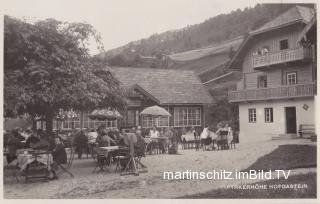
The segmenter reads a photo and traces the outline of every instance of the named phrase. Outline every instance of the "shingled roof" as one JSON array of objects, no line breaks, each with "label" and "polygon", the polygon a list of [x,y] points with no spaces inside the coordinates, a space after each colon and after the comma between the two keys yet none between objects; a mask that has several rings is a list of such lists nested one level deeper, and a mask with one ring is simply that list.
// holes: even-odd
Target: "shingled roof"
[{"label": "shingled roof", "polygon": [[294,6],[282,14],[270,21],[265,24],[259,28],[255,30],[250,32],[250,34],[257,34],[269,30],[277,28],[295,23],[299,21],[303,22],[306,24],[311,20],[314,14],[314,9],[308,7],[298,6]]},{"label": "shingled roof", "polygon": [[300,22],[306,25],[310,22],[315,14],[315,10],[311,8],[307,7],[299,6],[294,6],[288,10],[272,20],[268,22],[256,30],[250,32],[249,34],[242,43],[237,51],[230,61],[228,62],[227,67],[230,69],[235,68],[237,67],[233,67],[235,63],[239,62],[241,57],[241,54],[245,48],[245,47],[249,46],[251,41],[252,37],[262,33],[270,31],[275,29],[282,28],[285,26],[292,25]]},{"label": "shingled roof", "polygon": [[113,67],[112,71],[115,77],[121,82],[123,86],[127,89],[138,87],[146,92],[157,100],[161,104],[210,104],[214,102],[212,98],[207,91],[193,71],[180,70],[164,69],[141,68],[123,67]]},{"label": "shingled roof", "polygon": [[244,39],[244,38],[245,37],[241,36],[236,38],[221,42],[214,45],[208,46],[210,47],[205,47],[188,51],[174,54],[168,56],[171,60],[179,62],[190,61],[194,60],[213,55],[224,53],[229,53],[231,47],[236,51],[239,47]]}]

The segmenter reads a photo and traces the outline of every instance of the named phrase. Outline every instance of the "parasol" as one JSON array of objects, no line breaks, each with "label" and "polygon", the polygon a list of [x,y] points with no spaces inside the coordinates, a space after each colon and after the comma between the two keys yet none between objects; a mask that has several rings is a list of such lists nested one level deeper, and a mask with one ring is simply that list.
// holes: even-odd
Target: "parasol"
[{"label": "parasol", "polygon": [[148,116],[152,116],[150,117],[154,118],[154,125],[156,125],[157,124],[156,119],[159,117],[170,117],[171,115],[168,111],[163,108],[159,106],[155,105],[155,106],[148,107],[143,110],[140,114],[141,115]]},{"label": "parasol", "polygon": [[27,128],[31,128],[32,126],[32,121],[30,119],[20,118],[12,118],[14,119],[9,119],[4,121],[4,130],[8,131],[11,130],[18,128],[27,129]]},{"label": "parasol", "polygon": [[77,115],[72,109],[68,111],[64,111],[63,109],[60,109],[58,114],[56,115],[55,119],[58,120],[62,121],[68,119],[77,119],[78,117]]},{"label": "parasol", "polygon": [[156,117],[163,116],[168,116],[168,117],[172,115],[169,112],[163,108],[156,105],[154,106],[148,107],[143,110],[140,114],[141,115],[147,115]]},{"label": "parasol", "polygon": [[116,110],[104,109],[97,109],[93,111],[89,116],[90,119],[93,120],[112,120],[121,119],[122,117],[120,113]]}]

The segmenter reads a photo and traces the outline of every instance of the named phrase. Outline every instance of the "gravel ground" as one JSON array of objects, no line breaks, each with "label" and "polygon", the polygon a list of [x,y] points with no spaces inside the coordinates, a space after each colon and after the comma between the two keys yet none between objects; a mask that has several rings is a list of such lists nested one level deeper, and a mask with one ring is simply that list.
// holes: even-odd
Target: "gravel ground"
[{"label": "gravel ground", "polygon": [[[46,182],[38,182],[25,184],[22,177],[19,183],[12,178],[5,178],[3,187],[4,191],[4,198],[28,198],[32,199],[59,198],[79,198],[83,199],[88,198],[173,198],[191,194],[204,192],[218,188],[223,188],[229,185],[233,185],[256,182],[259,180],[163,180],[163,171],[184,171],[188,170],[199,171],[206,171],[219,170],[234,171],[244,169],[252,164],[260,157],[272,151],[282,144],[309,144],[316,145],[306,140],[296,139],[294,140],[277,140],[258,143],[239,144],[236,149],[228,150],[211,151],[179,150],[179,155],[147,155],[147,157],[142,159],[143,163],[148,166],[148,173],[142,173],[138,176],[129,175],[123,176],[114,173],[114,167],[110,167],[110,172],[91,173],[95,165],[94,161],[90,158],[86,159],[75,159],[71,170],[76,177],[72,180],[68,175],[64,175],[57,180]],[[292,170],[292,174],[304,174],[310,172],[316,172],[315,168],[303,169]]]}]

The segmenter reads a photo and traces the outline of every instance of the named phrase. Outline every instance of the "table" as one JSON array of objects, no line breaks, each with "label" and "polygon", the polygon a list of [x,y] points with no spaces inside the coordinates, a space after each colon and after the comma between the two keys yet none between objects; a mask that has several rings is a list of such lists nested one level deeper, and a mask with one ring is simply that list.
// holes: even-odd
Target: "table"
[{"label": "table", "polygon": [[51,166],[53,162],[53,159],[52,154],[47,153],[46,151],[36,150],[31,151],[29,150],[23,150],[23,153],[21,153],[22,149],[21,151],[17,151],[17,162],[20,169],[22,171],[26,169],[28,165],[35,161],[37,161],[43,164],[45,164],[49,172],[51,170]]},{"label": "table", "polygon": [[[155,142],[158,146],[158,144],[162,144],[165,151],[167,151],[168,147],[169,143],[168,145],[169,138],[167,137],[147,137],[149,138],[145,138],[145,140],[147,144],[147,149],[149,149],[148,145],[152,144],[152,142]],[[153,148],[151,145],[150,153],[152,153]]]},{"label": "table", "polygon": [[120,147],[118,146],[110,146],[106,147],[96,147],[95,150],[94,150],[97,155],[97,165],[93,171],[94,173],[97,167],[100,167],[100,171],[101,171],[105,170],[103,168],[105,164],[104,160],[108,158],[109,153],[120,149]]}]

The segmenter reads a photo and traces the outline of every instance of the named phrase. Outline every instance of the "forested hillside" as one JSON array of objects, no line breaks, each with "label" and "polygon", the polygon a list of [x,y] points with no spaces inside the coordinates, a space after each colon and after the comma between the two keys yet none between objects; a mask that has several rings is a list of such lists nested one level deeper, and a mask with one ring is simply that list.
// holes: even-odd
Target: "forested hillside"
[{"label": "forested hillside", "polygon": [[[223,14],[210,18],[199,24],[191,25],[179,30],[169,31],[159,34],[154,34],[148,38],[129,43],[126,45],[106,52],[100,55],[103,59],[108,61],[110,65],[133,66],[138,66],[142,65],[141,60],[141,56],[153,56],[159,60],[164,55],[190,50],[201,47],[209,46],[216,43],[242,35],[244,35],[250,31],[255,29],[277,16],[288,9],[296,5],[297,4],[258,4],[253,8],[246,8],[242,10],[238,9],[227,14]],[[299,4],[312,7],[314,5]]]}]

